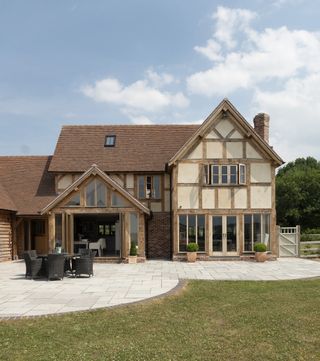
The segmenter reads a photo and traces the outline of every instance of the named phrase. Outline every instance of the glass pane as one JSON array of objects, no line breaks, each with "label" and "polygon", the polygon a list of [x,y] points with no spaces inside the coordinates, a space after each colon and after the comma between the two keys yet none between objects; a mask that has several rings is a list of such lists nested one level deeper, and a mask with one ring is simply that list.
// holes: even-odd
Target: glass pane
[{"label": "glass pane", "polygon": [[270,233],[270,215],[268,214],[264,214],[263,217],[263,243],[266,244],[268,249],[269,249]]},{"label": "glass pane", "polygon": [[208,165],[204,165],[203,172],[203,183],[208,185],[208,184],[212,183],[210,182],[209,169],[210,167]]},{"label": "glass pane", "polygon": [[139,176],[138,181],[138,185],[139,189],[138,191],[139,197],[140,199],[144,199],[145,197],[145,189],[144,180],[144,176]]},{"label": "glass pane", "polygon": [[222,217],[220,216],[214,216],[216,217],[212,217],[212,240],[213,252],[222,252]]},{"label": "glass pane", "polygon": [[212,184],[219,184],[219,166],[213,166],[212,169]]},{"label": "glass pane", "polygon": [[228,167],[226,166],[222,166],[221,169],[222,172],[221,179],[222,184],[227,184],[228,182]]},{"label": "glass pane", "polygon": [[252,215],[245,215],[244,218],[244,251],[253,251],[252,246]]},{"label": "glass pane", "polygon": [[260,244],[261,240],[261,215],[259,214],[254,214],[253,217],[253,241],[254,243],[259,242]]},{"label": "glass pane", "polygon": [[55,217],[55,239],[56,243],[60,243],[61,246],[62,244],[62,214],[56,214]]},{"label": "glass pane", "polygon": [[97,206],[105,206],[106,204],[106,189],[105,185],[101,182],[100,181],[96,181],[96,185],[97,199]]},{"label": "glass pane", "polygon": [[198,215],[197,226],[197,242],[199,247],[199,251],[205,251],[205,216],[203,215]]},{"label": "glass pane", "polygon": [[112,194],[112,206],[115,207],[128,207],[129,205],[127,201],[121,196],[114,192]]},{"label": "glass pane", "polygon": [[239,166],[240,170],[239,183],[241,184],[245,184],[246,180],[246,178],[245,165],[240,164],[242,165]]},{"label": "glass pane", "polygon": [[230,184],[237,184],[237,167],[236,165],[232,165],[231,167],[230,165]]},{"label": "glass pane", "polygon": [[186,251],[187,237],[187,216],[185,215],[180,215],[179,218],[179,250],[180,252],[184,252]]},{"label": "glass pane", "polygon": [[192,242],[196,242],[196,215],[188,215],[188,243]]},{"label": "glass pane", "polygon": [[80,206],[80,193],[76,193],[70,200],[66,205],[67,206]]},{"label": "glass pane", "polygon": [[95,181],[93,181],[87,185],[86,190],[86,206],[95,206]]},{"label": "glass pane", "polygon": [[161,198],[160,195],[160,176],[154,176],[153,179],[153,198],[157,199]]},{"label": "glass pane", "polygon": [[146,179],[146,198],[150,199],[149,198],[151,197],[152,185],[152,178],[151,176],[147,176]]},{"label": "glass pane", "polygon": [[130,213],[130,231],[131,241],[136,243],[136,246],[138,243],[138,217],[136,213]]},{"label": "glass pane", "polygon": [[237,250],[237,220],[236,216],[227,216],[227,252],[236,252]]}]

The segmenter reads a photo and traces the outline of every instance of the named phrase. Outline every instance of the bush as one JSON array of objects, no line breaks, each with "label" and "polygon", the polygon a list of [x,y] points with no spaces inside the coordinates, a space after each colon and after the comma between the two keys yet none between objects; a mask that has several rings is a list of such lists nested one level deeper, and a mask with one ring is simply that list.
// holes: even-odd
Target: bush
[{"label": "bush", "polygon": [[266,252],[267,248],[265,244],[263,243],[255,243],[254,247],[254,251],[257,252]]},{"label": "bush", "polygon": [[135,242],[131,242],[130,252],[130,256],[137,256],[137,249],[136,244]]},{"label": "bush", "polygon": [[187,246],[187,252],[197,252],[199,248],[198,244],[194,242],[190,242]]}]

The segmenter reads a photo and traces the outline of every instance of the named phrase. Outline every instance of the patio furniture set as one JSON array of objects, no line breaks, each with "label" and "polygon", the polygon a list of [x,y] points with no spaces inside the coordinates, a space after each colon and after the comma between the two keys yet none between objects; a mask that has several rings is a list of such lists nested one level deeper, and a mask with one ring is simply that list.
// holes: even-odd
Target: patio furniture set
[{"label": "patio furniture set", "polygon": [[24,257],[26,268],[26,272],[25,277],[33,279],[38,278],[45,277],[49,280],[56,279],[62,279],[66,276],[78,277],[85,274],[89,276],[93,276],[93,262],[96,252],[89,249],[79,249],[79,253],[75,254],[71,254],[63,252],[61,253],[53,253],[45,255],[38,255],[36,251],[32,250],[24,252]]}]

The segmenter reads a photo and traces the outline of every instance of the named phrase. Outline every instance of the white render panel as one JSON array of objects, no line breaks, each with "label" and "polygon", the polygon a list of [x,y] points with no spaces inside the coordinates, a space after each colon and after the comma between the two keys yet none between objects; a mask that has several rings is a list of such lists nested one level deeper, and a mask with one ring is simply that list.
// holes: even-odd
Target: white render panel
[{"label": "white render panel", "polygon": [[206,136],[205,138],[208,139],[220,139],[220,137],[218,136],[214,130],[211,130]]},{"label": "white render panel", "polygon": [[232,139],[243,139],[243,137],[241,133],[239,131],[235,130],[231,135],[229,138]]},{"label": "white render panel", "polygon": [[227,158],[243,158],[243,143],[241,142],[227,142],[226,145],[227,154]]},{"label": "white render panel", "polygon": [[164,198],[164,203],[165,201],[164,208],[164,209],[166,212],[170,211],[170,191],[165,191]]},{"label": "white render panel", "polygon": [[162,210],[161,202],[152,202],[150,207],[152,212],[161,212]]},{"label": "white render panel", "polygon": [[127,174],[126,177],[126,188],[134,188],[134,178],[133,174]]},{"label": "white render panel", "polygon": [[178,186],[178,208],[185,209],[198,209],[199,207],[198,187],[196,186]]},{"label": "white render panel", "polygon": [[202,189],[202,208],[205,209],[214,209],[215,207],[215,189],[210,189],[204,188],[206,189]]},{"label": "white render panel", "polygon": [[224,137],[225,137],[234,129],[234,125],[227,119],[223,119],[215,127],[218,132]]},{"label": "white render panel", "polygon": [[223,143],[221,142],[208,142],[206,143],[207,153],[207,157],[208,159],[215,158],[222,158],[223,154]]},{"label": "white render panel", "polygon": [[251,163],[251,181],[252,183],[256,183],[271,182],[271,165],[268,163]]},{"label": "white render panel", "polygon": [[201,142],[188,154],[187,159],[202,159],[203,153],[202,142]]},{"label": "white render panel", "polygon": [[272,204],[272,197],[271,186],[251,186],[251,208],[271,208]]},{"label": "white render panel", "polygon": [[196,163],[179,163],[178,166],[178,183],[198,183],[199,181],[199,165]]},{"label": "white render panel", "polygon": [[231,190],[227,188],[223,188],[218,190],[218,208],[230,209],[231,207]]},{"label": "white render panel", "polygon": [[243,209],[247,208],[247,188],[235,188],[234,191],[234,207],[239,209]]},{"label": "white render panel", "polygon": [[246,154],[247,158],[259,159],[263,159],[259,153],[253,148],[249,142],[247,142],[246,145]]},{"label": "white render panel", "polygon": [[58,188],[59,190],[63,190],[65,189],[72,184],[72,175],[70,174],[68,174],[63,176],[59,179],[58,184]]}]

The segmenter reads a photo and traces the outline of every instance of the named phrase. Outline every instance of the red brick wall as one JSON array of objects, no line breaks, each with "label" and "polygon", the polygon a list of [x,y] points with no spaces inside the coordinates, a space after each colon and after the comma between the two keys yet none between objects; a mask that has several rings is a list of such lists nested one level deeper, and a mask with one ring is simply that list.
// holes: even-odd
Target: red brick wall
[{"label": "red brick wall", "polygon": [[170,259],[170,241],[171,237],[170,228],[170,212],[154,212],[152,219],[148,220],[148,224],[147,235],[147,258],[152,259],[159,258],[166,259]]}]

